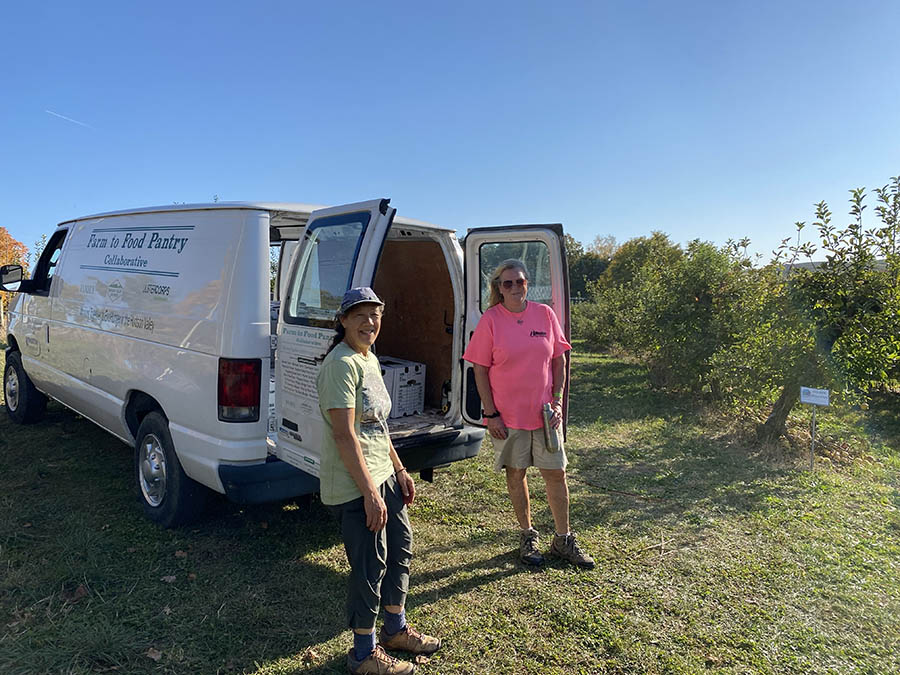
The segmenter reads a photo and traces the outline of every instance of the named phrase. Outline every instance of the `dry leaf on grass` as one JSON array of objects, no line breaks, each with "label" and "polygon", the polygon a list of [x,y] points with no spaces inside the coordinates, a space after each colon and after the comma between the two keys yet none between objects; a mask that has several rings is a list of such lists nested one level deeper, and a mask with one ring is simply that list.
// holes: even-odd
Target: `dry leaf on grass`
[{"label": "dry leaf on grass", "polygon": [[428,656],[420,654],[415,657],[414,662],[416,665],[420,665],[428,663],[430,659]]},{"label": "dry leaf on grass", "polygon": [[168,616],[169,615],[171,615],[172,611],[170,607],[169,606],[165,606],[162,610],[162,614],[163,613]]},{"label": "dry leaf on grass", "polygon": [[304,653],[303,658],[304,663],[311,663],[315,661],[319,658],[319,654],[315,650],[310,648]]},{"label": "dry leaf on grass", "polygon": [[84,584],[79,584],[77,588],[73,591],[64,591],[61,593],[63,600],[69,603],[73,603],[77,602],[88,595],[88,591]]},{"label": "dry leaf on grass", "polygon": [[176,550],[174,554],[176,558],[186,558],[187,556],[187,552],[182,550]]},{"label": "dry leaf on grass", "polygon": [[163,582],[168,583],[173,583],[177,580],[175,575],[166,575],[168,576],[164,576],[159,579]]},{"label": "dry leaf on grass", "polygon": [[268,529],[268,522],[266,521],[261,521],[260,524],[261,528],[264,529]]},{"label": "dry leaf on grass", "polygon": [[197,579],[197,575],[194,573],[189,573],[187,576],[188,581],[194,581]]},{"label": "dry leaf on grass", "polygon": [[137,550],[137,548],[135,547],[129,547],[125,550],[129,553],[135,553]]},{"label": "dry leaf on grass", "polygon": [[162,657],[162,653],[158,650],[152,647],[147,650],[145,655],[156,662],[160,661]]}]

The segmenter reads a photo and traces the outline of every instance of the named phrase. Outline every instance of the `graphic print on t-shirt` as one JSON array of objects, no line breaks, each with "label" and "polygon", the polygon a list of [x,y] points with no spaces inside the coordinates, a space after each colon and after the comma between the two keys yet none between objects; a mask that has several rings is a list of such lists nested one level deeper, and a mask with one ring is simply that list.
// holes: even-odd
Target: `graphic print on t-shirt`
[{"label": "graphic print on t-shirt", "polygon": [[360,434],[367,436],[389,433],[386,421],[389,415],[391,407],[391,402],[379,369],[365,368],[363,374],[363,381],[361,387],[361,400],[362,410],[360,418]]}]

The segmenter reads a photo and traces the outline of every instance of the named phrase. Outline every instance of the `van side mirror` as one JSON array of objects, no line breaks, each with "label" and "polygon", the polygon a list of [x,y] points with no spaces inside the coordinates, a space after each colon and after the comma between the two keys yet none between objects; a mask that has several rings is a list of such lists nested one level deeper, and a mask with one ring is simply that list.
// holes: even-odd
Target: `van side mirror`
[{"label": "van side mirror", "polygon": [[0,290],[12,292],[16,292],[20,290],[20,285],[24,278],[24,271],[22,265],[13,264],[0,266]]}]

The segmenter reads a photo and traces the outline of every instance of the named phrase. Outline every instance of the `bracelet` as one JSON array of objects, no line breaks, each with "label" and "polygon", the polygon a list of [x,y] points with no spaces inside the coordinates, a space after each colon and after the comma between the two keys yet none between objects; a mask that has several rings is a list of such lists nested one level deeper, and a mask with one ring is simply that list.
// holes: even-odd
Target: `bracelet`
[{"label": "bracelet", "polygon": [[491,414],[487,414],[483,412],[483,418],[487,419],[491,419],[496,418],[500,416],[500,412],[499,411],[495,411],[495,413]]},{"label": "bracelet", "polygon": [[395,476],[399,474],[401,472],[407,471],[408,470],[404,467],[400,467],[402,468],[395,470],[394,474]]},{"label": "bracelet", "polygon": [[563,395],[562,391],[558,391],[560,392],[554,392],[553,394],[553,398],[561,400]]}]

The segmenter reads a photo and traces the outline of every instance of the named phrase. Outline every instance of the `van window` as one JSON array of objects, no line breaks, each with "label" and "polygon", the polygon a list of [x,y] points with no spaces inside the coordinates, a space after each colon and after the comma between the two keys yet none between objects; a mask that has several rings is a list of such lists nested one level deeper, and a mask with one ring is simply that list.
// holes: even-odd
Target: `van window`
[{"label": "van window", "polygon": [[490,279],[496,267],[502,262],[508,259],[516,259],[522,261],[527,269],[529,278],[527,300],[552,305],[552,295],[550,261],[550,254],[547,245],[540,241],[521,241],[519,242],[502,242],[486,243],[480,246],[479,252],[481,285],[480,286],[481,311],[488,309],[490,296]]},{"label": "van window", "polygon": [[36,265],[33,278],[35,292],[39,294],[45,294],[49,292],[52,279],[55,273],[55,269],[61,254],[61,250],[64,242],[67,230],[59,230],[52,235]]},{"label": "van window", "polygon": [[318,219],[306,233],[302,257],[288,290],[287,305],[284,317],[288,323],[323,325],[330,326],[340,305],[344,293],[349,288],[360,244],[370,217],[369,211]]}]

